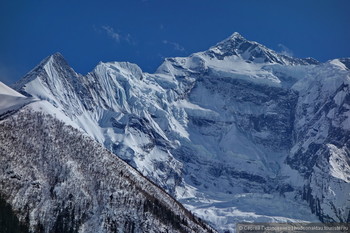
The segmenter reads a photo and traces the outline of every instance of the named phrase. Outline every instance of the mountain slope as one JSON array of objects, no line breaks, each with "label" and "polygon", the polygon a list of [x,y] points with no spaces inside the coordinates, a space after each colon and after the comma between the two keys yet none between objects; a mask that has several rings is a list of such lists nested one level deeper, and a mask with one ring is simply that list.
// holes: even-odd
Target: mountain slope
[{"label": "mountain slope", "polygon": [[30,232],[215,232],[210,227],[194,216],[181,205],[159,188],[150,182],[138,172],[90,138],[77,130],[54,117],[37,110],[37,106],[49,104],[44,102],[40,101],[26,106],[11,115],[0,121],[0,198],[12,206],[13,211],[20,221],[29,227]]},{"label": "mountain slope", "polygon": [[56,54],[46,59],[15,86],[21,93],[48,101],[63,112],[82,130],[155,182],[197,214],[213,223],[220,231],[233,230],[237,221],[348,221],[350,203],[347,197],[349,193],[349,156],[348,152],[349,118],[348,97],[349,71],[346,65],[347,59],[338,59],[324,63],[320,63],[312,59],[293,58],[279,54],[256,42],[248,41],[236,32],[232,36],[203,52],[194,53],[188,57],[167,58],[154,74],[143,73],[137,65],[125,62],[99,63],[93,71],[84,76],[77,74],[69,67],[60,54]]}]

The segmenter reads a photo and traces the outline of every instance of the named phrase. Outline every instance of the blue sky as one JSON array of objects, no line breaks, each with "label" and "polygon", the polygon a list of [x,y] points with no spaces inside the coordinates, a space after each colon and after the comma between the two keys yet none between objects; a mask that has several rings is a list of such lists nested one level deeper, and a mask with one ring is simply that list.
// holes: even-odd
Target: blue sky
[{"label": "blue sky", "polygon": [[93,69],[99,61],[128,61],[138,64],[145,72],[154,72],[165,57],[187,56],[194,52],[203,51],[237,31],[250,40],[257,41],[277,51],[292,54],[297,57],[313,57],[321,61],[342,57],[350,57],[350,1],[346,0],[201,0],[103,0],[96,1],[59,0],[0,0],[0,81],[11,84],[19,79],[47,56],[56,52],[61,52],[70,65],[79,73],[85,74]]}]

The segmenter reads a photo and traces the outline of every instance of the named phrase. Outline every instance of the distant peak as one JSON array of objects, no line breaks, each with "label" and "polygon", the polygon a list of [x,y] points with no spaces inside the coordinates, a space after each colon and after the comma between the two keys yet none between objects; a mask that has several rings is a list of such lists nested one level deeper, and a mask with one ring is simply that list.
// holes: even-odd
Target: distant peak
[{"label": "distant peak", "polygon": [[243,37],[240,33],[236,32],[233,33],[233,34],[217,44],[213,47],[224,47],[229,44],[231,48],[237,47],[241,44],[245,42],[254,43],[254,42],[249,41]]},{"label": "distant peak", "polygon": [[[36,67],[29,72],[21,79],[13,85],[14,89],[23,91],[22,88],[28,83],[36,79],[43,79],[47,82],[47,80],[59,78],[66,79],[71,79],[78,76],[78,75],[69,65],[61,53],[57,52],[42,60]],[[53,75],[54,72],[57,75]]]},{"label": "distant peak", "polygon": [[237,45],[243,42],[247,41],[248,40],[244,38],[240,33],[236,32],[233,33],[233,34],[217,44],[216,46],[229,43],[230,44],[234,43],[233,44]]},{"label": "distant peak", "polygon": [[50,60],[56,62],[62,63],[62,62],[66,64],[67,64],[66,60],[65,59],[61,53],[57,52],[49,56],[45,59],[44,58],[44,63],[46,63]]},{"label": "distant peak", "polygon": [[212,54],[211,55],[216,57],[221,60],[225,57],[234,55],[239,56],[239,54],[243,54],[246,50],[248,50],[254,46],[259,45],[255,42],[253,42],[249,41],[243,37],[240,33],[236,32],[233,33],[233,34],[209,49],[208,52]]},{"label": "distant peak", "polygon": [[234,39],[239,38],[240,39],[244,39],[244,38],[240,33],[236,32],[235,32],[227,39]]},{"label": "distant peak", "polygon": [[47,66],[51,66],[60,67],[67,69],[71,69],[71,68],[68,63],[65,59],[61,53],[57,52],[49,56],[42,60],[39,64],[35,69],[38,68],[42,68]]},{"label": "distant peak", "polygon": [[303,65],[316,64],[320,63],[316,60],[311,58],[303,59],[295,58],[279,54],[272,50],[257,42],[248,40],[239,33],[235,31],[231,36],[213,46],[209,50],[205,52],[210,57],[222,60],[226,57],[234,56],[239,57],[244,60],[249,62],[262,63],[273,63],[295,65]]},{"label": "distant peak", "polygon": [[49,57],[55,58],[64,59],[63,55],[59,52],[57,52],[53,54]]}]

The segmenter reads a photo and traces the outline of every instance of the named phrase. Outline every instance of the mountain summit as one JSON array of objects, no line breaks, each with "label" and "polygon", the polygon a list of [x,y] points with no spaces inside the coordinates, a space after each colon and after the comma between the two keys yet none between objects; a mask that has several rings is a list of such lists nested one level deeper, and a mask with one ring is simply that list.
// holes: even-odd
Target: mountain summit
[{"label": "mountain summit", "polygon": [[65,59],[61,54],[57,52],[57,53],[54,54],[49,56],[44,59],[33,69],[18,82],[13,86],[16,89],[18,89],[24,85],[39,78],[42,82],[47,84],[48,85],[54,81],[47,78],[58,78],[61,76],[56,74],[64,72],[66,77],[73,77],[78,76],[75,72],[69,65]]},{"label": "mountain summit", "polygon": [[29,73],[15,85],[15,89],[26,95],[47,101],[67,118],[67,122],[89,136],[142,173],[199,216],[213,224],[221,232],[235,230],[235,223],[248,221],[269,222],[283,222],[304,221],[349,222],[350,164],[349,146],[350,138],[350,110],[348,106],[350,77],[346,59],[320,63],[311,59],[301,59],[282,55],[256,42],[247,40],[235,32],[232,36],[203,52],[194,53],[188,57],[167,58],[154,74],[144,73],[137,65],[123,62],[99,63],[94,70],[85,76],[78,74],[63,62],[54,62],[55,55]]},{"label": "mountain summit", "polygon": [[257,63],[276,63],[286,65],[299,65],[318,64],[319,62],[314,59],[303,59],[293,58],[285,55],[279,54],[272,50],[256,42],[246,40],[242,35],[235,31],[231,36],[209,49],[208,55],[215,57],[222,60],[224,57],[237,56],[242,58],[247,61]]}]

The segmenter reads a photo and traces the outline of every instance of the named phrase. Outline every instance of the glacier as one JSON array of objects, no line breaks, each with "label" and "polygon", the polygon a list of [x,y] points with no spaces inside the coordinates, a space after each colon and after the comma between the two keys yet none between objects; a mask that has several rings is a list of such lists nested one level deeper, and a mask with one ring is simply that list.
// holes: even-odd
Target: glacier
[{"label": "glacier", "polygon": [[198,216],[212,224],[221,232],[234,231],[236,222],[350,222],[350,157],[349,153],[350,125],[349,58],[341,58],[322,63],[311,58],[301,59],[279,54],[263,45],[246,39],[237,32],[233,35],[205,51],[192,54],[188,57],[167,58],[153,74],[143,72],[137,65],[127,62],[100,62],[92,71],[85,75],[77,74],[59,53],[49,56],[12,87],[20,93],[31,98],[47,102],[49,106],[45,111],[54,115],[92,138],[156,183]]}]

